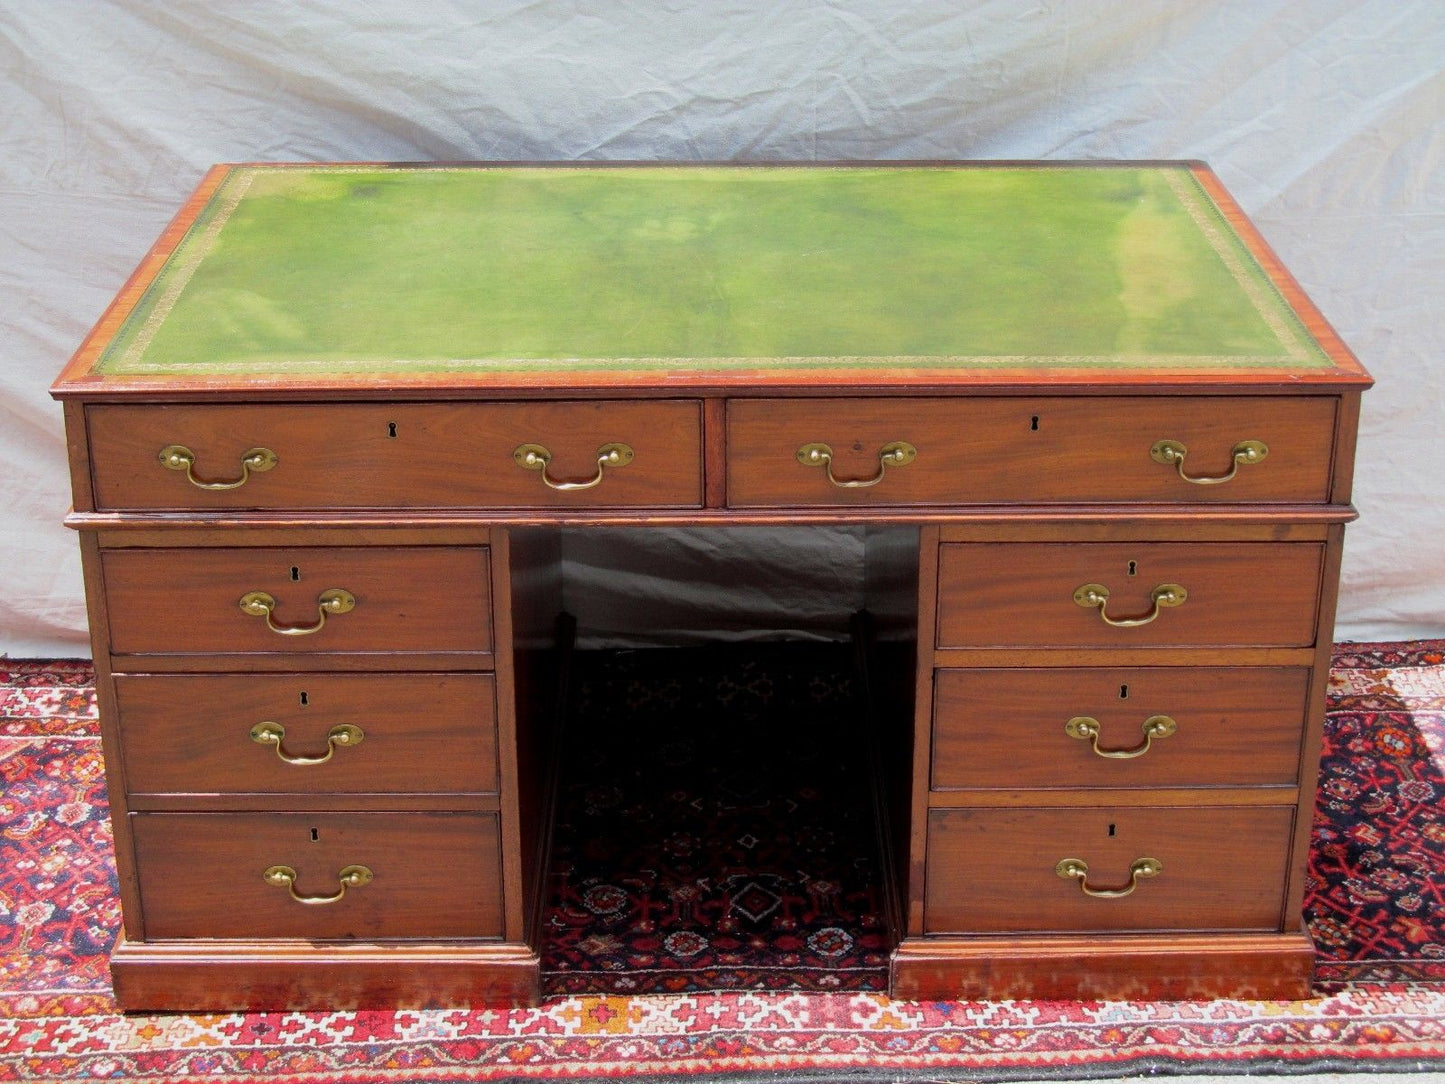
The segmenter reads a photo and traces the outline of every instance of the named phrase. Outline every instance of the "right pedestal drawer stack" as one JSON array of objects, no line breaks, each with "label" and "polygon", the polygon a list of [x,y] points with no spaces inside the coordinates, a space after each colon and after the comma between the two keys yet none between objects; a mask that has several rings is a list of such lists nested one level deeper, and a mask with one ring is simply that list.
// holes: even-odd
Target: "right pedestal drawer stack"
[{"label": "right pedestal drawer stack", "polygon": [[[908,930],[894,960],[894,994],[913,997],[1307,996],[1314,957],[1301,923],[1301,904],[1344,519],[1348,519],[1348,452],[1354,424],[1333,400],[1280,398],[1274,417],[1297,419],[1299,429],[1250,453],[1252,431],[1273,413],[1257,398],[1197,475],[1195,447],[1143,422],[1138,399],[1120,399],[1125,409],[1105,446],[1132,446],[1134,466],[1153,465],[1158,474],[1131,499],[1122,493],[1096,505],[1094,473],[1110,469],[1080,451],[1053,464],[1085,494],[1076,507],[1061,504],[1068,482],[1056,477],[1036,491],[1021,485],[1011,503],[921,531],[919,703],[915,740]],[[1278,488],[1267,460],[1288,461],[1290,496],[1263,496]],[[1229,416],[1228,398],[1208,401],[1212,422]]]}]

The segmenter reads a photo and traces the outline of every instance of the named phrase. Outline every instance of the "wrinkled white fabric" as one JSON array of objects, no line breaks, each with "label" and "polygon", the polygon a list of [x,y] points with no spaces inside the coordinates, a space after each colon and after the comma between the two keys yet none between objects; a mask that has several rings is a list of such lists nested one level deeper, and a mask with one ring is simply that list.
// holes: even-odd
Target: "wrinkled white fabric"
[{"label": "wrinkled white fabric", "polygon": [[[242,160],[654,160],[980,158],[1201,158],[1209,161],[1380,384],[1365,400],[1355,495],[1364,519],[1349,531],[1337,634],[1358,639],[1445,635],[1445,440],[1441,285],[1445,280],[1445,7],[1436,0],[1317,0],[1313,2],[1137,0],[912,4],[862,0],[746,0],[725,4],[497,0],[489,3],[320,0],[220,3],[209,0],[7,0],[0,8],[0,441],[5,459],[0,544],[6,573],[0,597],[0,649],[14,656],[87,652],[77,542],[59,524],[69,498],[60,410],[45,394],[49,383],[209,163]],[[798,631],[823,632],[861,573],[861,548],[806,531],[786,543],[749,536],[742,552],[723,536],[661,536],[625,547],[618,536],[569,536],[569,596],[599,632],[624,639],[644,628],[683,640],[716,619],[739,633],[797,616]],[[719,570],[726,558],[767,574],[758,590]]]}]

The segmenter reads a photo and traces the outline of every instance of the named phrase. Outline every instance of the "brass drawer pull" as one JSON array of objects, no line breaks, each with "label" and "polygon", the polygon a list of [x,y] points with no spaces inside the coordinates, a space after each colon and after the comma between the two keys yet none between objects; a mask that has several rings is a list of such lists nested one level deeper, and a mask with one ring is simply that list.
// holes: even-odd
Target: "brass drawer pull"
[{"label": "brass drawer pull", "polygon": [[1187,590],[1179,584],[1165,583],[1157,586],[1151,591],[1152,609],[1147,615],[1134,618],[1111,618],[1105,610],[1110,593],[1106,586],[1095,583],[1087,583],[1074,590],[1073,598],[1077,605],[1086,608],[1097,608],[1101,619],[1108,625],[1121,628],[1142,626],[1150,623],[1158,617],[1162,609],[1182,606],[1187,599]]},{"label": "brass drawer pull", "polygon": [[1104,899],[1115,899],[1129,896],[1135,891],[1140,880],[1157,876],[1162,872],[1162,864],[1154,858],[1142,857],[1131,863],[1129,884],[1118,888],[1094,888],[1088,882],[1089,866],[1082,860],[1067,857],[1056,864],[1055,871],[1060,878],[1077,880],[1081,891],[1087,896]]},{"label": "brass drawer pull", "polygon": [[597,452],[597,471],[594,477],[586,481],[574,482],[557,481],[549,476],[548,469],[552,456],[547,447],[537,444],[522,444],[513,451],[513,458],[520,468],[540,472],[544,484],[550,488],[561,491],[586,490],[598,485],[602,482],[606,467],[620,468],[632,463],[635,454],[632,448],[624,443],[609,443],[600,447]]},{"label": "brass drawer pull", "polygon": [[264,721],[251,728],[250,737],[253,742],[274,747],[278,758],[289,765],[306,766],[323,764],[331,760],[336,750],[341,747],[354,747],[364,740],[365,735],[363,729],[350,724],[342,724],[332,727],[327,733],[327,750],[325,754],[309,756],[289,753],[284,749],[285,729],[282,724],[271,721]]},{"label": "brass drawer pull", "polygon": [[1133,759],[1148,752],[1154,739],[1172,736],[1177,730],[1177,722],[1166,714],[1148,717],[1142,725],[1144,737],[1142,744],[1129,749],[1101,749],[1099,745],[1100,723],[1092,717],[1076,717],[1069,720],[1064,729],[1070,737],[1091,742],[1093,751],[1098,756],[1110,759]]},{"label": "brass drawer pull", "polygon": [[879,466],[877,474],[870,478],[855,480],[843,480],[836,477],[832,470],[833,451],[826,443],[811,443],[803,445],[796,453],[797,461],[806,466],[822,466],[830,483],[839,488],[866,488],[877,484],[883,480],[888,466],[902,467],[913,462],[917,456],[917,449],[908,442],[896,441],[883,445],[879,451]]},{"label": "brass drawer pull", "polygon": [[285,887],[295,902],[310,905],[323,905],[337,902],[344,898],[348,888],[358,888],[372,882],[374,875],[371,869],[363,865],[348,865],[338,873],[339,888],[336,893],[326,896],[306,896],[297,892],[295,886],[298,875],[294,868],[284,865],[274,865],[264,870],[263,877],[267,884],[277,887]]},{"label": "brass drawer pull", "polygon": [[1227,474],[1216,476],[1191,476],[1185,472],[1186,444],[1172,440],[1160,440],[1150,447],[1150,456],[1157,463],[1176,466],[1179,477],[1187,482],[1200,485],[1213,485],[1225,483],[1233,479],[1241,465],[1251,465],[1261,462],[1268,454],[1268,447],[1263,441],[1247,440],[1235,444],[1232,450],[1232,465]]},{"label": "brass drawer pull", "polygon": [[161,463],[168,469],[185,472],[190,483],[201,489],[217,491],[235,489],[245,484],[253,473],[265,473],[278,464],[278,457],[272,450],[263,447],[253,448],[243,454],[240,461],[241,473],[239,478],[233,481],[205,481],[197,478],[193,471],[196,456],[188,447],[181,445],[169,445],[160,450],[158,457]]},{"label": "brass drawer pull", "polygon": [[250,615],[264,617],[267,627],[272,631],[281,635],[293,636],[308,635],[319,631],[324,627],[328,614],[343,614],[352,610],[356,604],[355,596],[343,589],[328,589],[317,595],[318,621],[312,626],[286,626],[275,624],[272,616],[277,603],[273,596],[263,591],[253,591],[243,595],[239,601],[240,610]]}]

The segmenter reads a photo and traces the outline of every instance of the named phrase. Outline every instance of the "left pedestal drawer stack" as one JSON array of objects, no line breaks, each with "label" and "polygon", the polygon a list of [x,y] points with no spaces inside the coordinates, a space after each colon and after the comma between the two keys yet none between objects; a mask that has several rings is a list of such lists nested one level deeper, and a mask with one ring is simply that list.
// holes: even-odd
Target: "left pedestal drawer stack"
[{"label": "left pedestal drawer stack", "polygon": [[[78,510],[107,509],[107,524],[81,531],[125,928],[112,960],[117,999],[126,1010],[522,1002],[536,999],[538,960],[524,939],[515,843],[516,815],[504,809],[515,773],[509,736],[510,644],[495,631],[498,593],[506,600],[507,544],[486,526],[403,526],[361,513],[338,526],[336,509],[357,503],[340,487],[329,497],[320,483],[287,507],[267,509],[256,484],[277,465],[237,447],[240,466],[224,479],[175,467],[142,424],[128,430],[147,450],[135,455],[111,423],[132,408],[88,407],[70,412]],[[196,409],[176,442],[207,446],[228,416]]]}]

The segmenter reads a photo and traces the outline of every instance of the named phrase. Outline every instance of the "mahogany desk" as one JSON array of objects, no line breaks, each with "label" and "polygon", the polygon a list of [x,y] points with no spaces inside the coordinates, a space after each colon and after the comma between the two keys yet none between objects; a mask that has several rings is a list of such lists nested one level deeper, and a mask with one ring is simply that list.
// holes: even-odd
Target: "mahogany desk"
[{"label": "mahogany desk", "polygon": [[1360,393],[1370,380],[1208,170],[1197,163],[808,167],[219,166],[210,172],[60,377],[92,628],[125,928],[112,965],[118,1000],[128,1010],[522,1002],[538,998],[537,924],[548,837],[548,645],[559,606],[559,531],[573,527],[867,524],[867,599],[877,633],[881,818],[897,925],[890,986],[898,997],[1305,995],[1312,967],[1300,902]]}]

